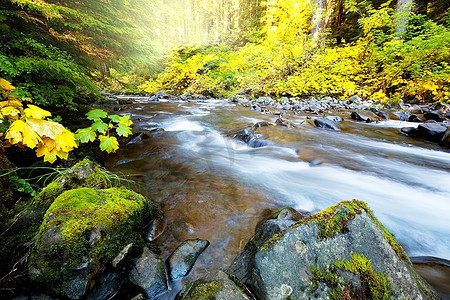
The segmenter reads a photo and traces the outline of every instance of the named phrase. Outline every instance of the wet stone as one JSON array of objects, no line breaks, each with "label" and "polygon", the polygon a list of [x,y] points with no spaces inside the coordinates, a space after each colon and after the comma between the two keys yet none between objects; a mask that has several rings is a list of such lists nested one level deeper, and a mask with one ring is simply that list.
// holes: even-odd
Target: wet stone
[{"label": "wet stone", "polygon": [[431,141],[440,142],[443,137],[445,132],[446,132],[446,126],[443,125],[439,123],[433,122],[426,122],[428,123],[421,124],[418,126],[417,131],[418,136]]},{"label": "wet stone", "polygon": [[339,130],[337,126],[334,124],[336,123],[328,119],[322,118],[319,119],[315,119],[314,121],[314,125],[315,123],[316,127],[328,129],[335,130]]},{"label": "wet stone", "polygon": [[166,275],[164,265],[162,258],[158,256],[145,247],[141,256],[135,259],[134,265],[129,274],[129,278],[132,283],[142,288],[145,292],[147,297],[151,299],[155,298],[158,295],[163,293],[167,291],[168,287],[167,286]]},{"label": "wet stone", "polygon": [[191,299],[205,299],[228,300],[243,300],[250,299],[229,277],[225,272],[221,271],[216,271],[206,275],[206,276],[184,287],[182,291],[177,295],[176,300]]},{"label": "wet stone", "polygon": [[117,292],[123,282],[123,278],[120,272],[112,272],[106,274],[102,276],[92,291],[85,299],[88,300],[111,299]]},{"label": "wet stone", "polygon": [[187,240],[180,245],[169,257],[166,263],[167,264],[170,277],[173,280],[177,280],[182,278],[186,276],[190,271],[194,265],[198,257],[209,245],[209,241],[205,240],[197,239]]}]

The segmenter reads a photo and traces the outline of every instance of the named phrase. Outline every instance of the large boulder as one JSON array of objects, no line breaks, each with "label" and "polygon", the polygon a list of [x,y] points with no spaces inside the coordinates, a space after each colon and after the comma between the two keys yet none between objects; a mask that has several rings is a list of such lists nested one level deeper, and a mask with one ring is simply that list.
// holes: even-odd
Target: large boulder
[{"label": "large boulder", "polygon": [[43,222],[37,235],[29,262],[29,274],[31,279],[52,289],[58,294],[73,299],[80,299],[92,288],[95,280],[112,262],[127,245],[133,244],[137,248],[142,248],[145,243],[140,231],[152,220],[161,216],[162,212],[150,201],[135,192],[122,188],[99,189],[85,188],[80,188],[67,191],[57,197],[45,214]]},{"label": "large boulder", "polygon": [[203,299],[228,300],[245,300],[250,299],[229,277],[224,271],[215,271],[196,281],[185,286],[175,299],[178,300]]},{"label": "large boulder", "polygon": [[295,224],[274,234],[263,243],[255,243],[255,240],[261,241],[261,233],[257,231],[243,251],[230,266],[229,272],[243,282],[255,295],[258,299],[359,299],[438,299],[433,290],[414,272],[411,263],[398,243],[374,216],[365,203],[355,200],[342,202],[314,215],[303,218]]},{"label": "large boulder", "polygon": [[106,171],[102,169],[99,165],[95,164],[88,159],[84,159],[76,164],[68,170],[64,171],[52,182],[45,187],[34,199],[36,205],[45,209],[46,210],[61,193],[68,190],[82,187],[86,187],[100,189],[110,187],[111,180],[108,180],[108,175]]}]

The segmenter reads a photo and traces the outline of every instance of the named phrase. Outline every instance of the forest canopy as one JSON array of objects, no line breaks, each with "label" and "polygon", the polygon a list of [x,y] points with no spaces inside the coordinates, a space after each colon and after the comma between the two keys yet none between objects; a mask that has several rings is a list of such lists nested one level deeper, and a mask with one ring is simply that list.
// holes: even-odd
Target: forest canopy
[{"label": "forest canopy", "polygon": [[78,103],[86,103],[97,100],[99,87],[111,92],[152,93],[161,90],[174,93],[206,94],[221,97],[236,94],[309,97],[314,96],[332,96],[342,98],[354,95],[381,101],[415,100],[422,101],[449,101],[450,21],[449,1],[443,0],[219,0],[118,0],[62,1],[0,0],[2,4],[0,12],[0,77],[14,83],[20,96],[35,99],[37,104],[49,107],[73,107]]}]

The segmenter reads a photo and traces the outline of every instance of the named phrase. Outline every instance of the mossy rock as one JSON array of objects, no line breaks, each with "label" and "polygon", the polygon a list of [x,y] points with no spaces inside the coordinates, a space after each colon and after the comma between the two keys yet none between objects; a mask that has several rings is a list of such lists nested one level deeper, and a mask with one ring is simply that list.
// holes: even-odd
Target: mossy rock
[{"label": "mossy rock", "polygon": [[86,187],[100,189],[111,187],[111,182],[109,181],[105,172],[100,166],[87,159],[84,159],[76,164],[71,168],[66,171],[49,184],[36,196],[34,200],[37,206],[47,209],[60,194],[65,191],[82,187]]},{"label": "mossy rock", "polygon": [[224,271],[213,271],[202,278],[183,287],[182,291],[176,296],[175,300],[197,300],[204,299],[227,300],[246,300],[251,299],[243,291],[242,286],[234,283]]},{"label": "mossy rock", "polygon": [[47,211],[36,239],[29,263],[29,275],[35,281],[45,284],[59,294],[74,299],[82,297],[92,286],[93,279],[99,275],[126,246],[132,243],[136,248],[140,248],[145,244],[140,231],[153,219],[161,217],[162,213],[156,205],[139,194],[124,188],[96,189],[90,188],[81,188],[67,191],[58,196]]},{"label": "mossy rock", "polygon": [[355,200],[343,202],[310,216],[301,219],[295,224],[275,234],[264,242],[259,248],[255,248],[255,243],[251,240],[240,255],[236,258],[228,271],[248,286],[258,299],[307,299],[311,298],[330,299],[438,299],[435,293],[415,272],[411,263],[400,245],[378,220],[364,202]]}]

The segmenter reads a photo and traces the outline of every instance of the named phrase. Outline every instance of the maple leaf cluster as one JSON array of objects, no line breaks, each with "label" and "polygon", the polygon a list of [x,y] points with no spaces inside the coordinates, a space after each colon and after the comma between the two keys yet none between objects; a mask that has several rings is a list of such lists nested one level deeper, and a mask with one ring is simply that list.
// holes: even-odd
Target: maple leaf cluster
[{"label": "maple leaf cluster", "polygon": [[9,82],[4,79],[0,79],[0,85],[3,101],[0,102],[0,123],[7,122],[12,122],[7,130],[5,136],[6,143],[10,145],[15,145],[21,147],[27,147],[36,150],[37,157],[44,157],[44,161],[52,163],[58,158],[67,159],[68,153],[77,147],[74,134],[58,123],[47,119],[51,116],[51,113],[36,106],[28,103],[25,107],[20,98],[16,97],[13,93],[15,89]]}]

